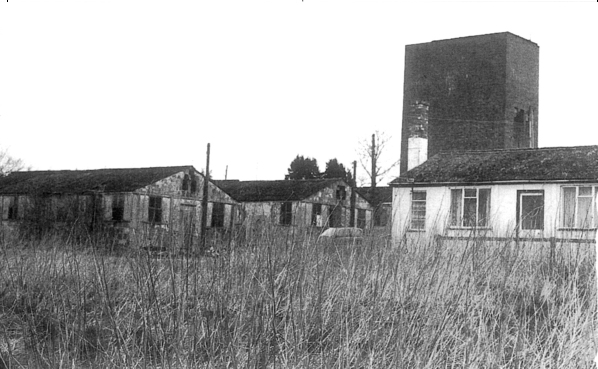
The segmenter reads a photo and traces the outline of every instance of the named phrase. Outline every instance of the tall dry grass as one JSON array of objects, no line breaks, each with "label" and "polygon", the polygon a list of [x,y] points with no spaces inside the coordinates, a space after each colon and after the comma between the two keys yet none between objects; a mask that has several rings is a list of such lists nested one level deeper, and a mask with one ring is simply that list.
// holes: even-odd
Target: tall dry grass
[{"label": "tall dry grass", "polygon": [[556,258],[556,264],[531,256],[509,242],[479,245],[475,239],[459,244],[442,244],[425,240],[390,245],[383,239],[370,236],[360,245],[319,245],[311,235],[288,228],[281,232],[265,232],[242,242],[223,243],[219,258],[173,256],[157,258],[142,252],[109,253],[97,246],[68,245],[52,238],[31,245],[25,242],[8,245],[0,252],[0,368],[276,368],[590,368],[596,351],[596,285],[593,260]]}]

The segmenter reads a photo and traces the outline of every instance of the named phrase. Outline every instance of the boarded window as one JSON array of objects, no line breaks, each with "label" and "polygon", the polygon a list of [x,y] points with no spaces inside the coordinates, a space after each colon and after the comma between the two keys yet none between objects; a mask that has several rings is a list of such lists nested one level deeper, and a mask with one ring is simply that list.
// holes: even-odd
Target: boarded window
[{"label": "boarded window", "polygon": [[541,191],[519,191],[519,207],[518,211],[519,217],[519,223],[522,230],[542,230],[544,227],[544,193]]},{"label": "boarded window", "polygon": [[364,209],[357,209],[357,220],[356,225],[358,228],[365,229],[366,227],[366,210]]},{"label": "boarded window", "polygon": [[212,206],[212,210],[211,227],[216,228],[220,228],[224,227],[225,211],[225,204],[223,203],[213,203]]},{"label": "boarded window", "polygon": [[123,221],[124,217],[125,199],[125,198],[124,194],[114,194],[112,200],[112,220],[115,221]]},{"label": "boarded window", "polygon": [[148,221],[153,224],[162,222],[162,197],[156,196],[150,196],[149,199],[148,217]]},{"label": "boarded window", "polygon": [[563,187],[562,192],[562,202],[561,223],[562,227],[569,228],[592,228],[596,226],[596,216],[593,204],[596,191],[595,188],[587,186],[582,186],[578,187]]},{"label": "boarded window", "polygon": [[426,209],[426,191],[412,191],[411,212],[411,217],[410,228],[414,230],[421,230],[425,229]]},{"label": "boarded window", "polygon": [[280,220],[280,224],[283,225],[291,225],[292,223],[292,202],[283,202],[282,204],[281,202]]},{"label": "boarded window", "polygon": [[322,204],[312,204],[312,217],[311,222],[312,226],[321,227],[323,226],[322,215]]},{"label": "boarded window", "polygon": [[489,223],[491,196],[490,189],[466,188],[468,189],[451,189],[451,211],[450,222],[451,226],[471,228],[478,227],[488,227]]}]

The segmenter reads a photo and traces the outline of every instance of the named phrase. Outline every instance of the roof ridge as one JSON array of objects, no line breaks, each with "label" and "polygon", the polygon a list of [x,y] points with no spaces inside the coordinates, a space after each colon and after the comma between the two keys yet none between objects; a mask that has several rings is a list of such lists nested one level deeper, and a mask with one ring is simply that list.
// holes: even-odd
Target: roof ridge
[{"label": "roof ridge", "polygon": [[501,152],[529,151],[542,151],[565,150],[595,147],[598,149],[598,145],[582,145],[580,146],[559,146],[549,147],[527,148],[510,148],[496,149],[474,150],[444,150],[439,152],[438,154],[453,154],[474,153]]}]

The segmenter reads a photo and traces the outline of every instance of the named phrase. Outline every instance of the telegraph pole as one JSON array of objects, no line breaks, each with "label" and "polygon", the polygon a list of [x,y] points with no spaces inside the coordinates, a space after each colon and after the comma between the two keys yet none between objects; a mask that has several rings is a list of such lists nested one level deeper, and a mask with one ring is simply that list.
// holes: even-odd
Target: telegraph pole
[{"label": "telegraph pole", "polygon": [[355,219],[356,197],[356,187],[357,189],[356,182],[356,161],[354,161],[353,164],[353,176],[351,186],[350,210],[350,222],[349,226],[351,227],[355,227]]},{"label": "telegraph pole", "polygon": [[210,174],[209,176],[210,150],[210,143],[207,144],[206,164],[206,168],[204,176],[203,191],[201,206],[201,243],[200,247],[202,252],[206,252],[206,242],[207,220],[207,214],[209,191],[209,182]]}]

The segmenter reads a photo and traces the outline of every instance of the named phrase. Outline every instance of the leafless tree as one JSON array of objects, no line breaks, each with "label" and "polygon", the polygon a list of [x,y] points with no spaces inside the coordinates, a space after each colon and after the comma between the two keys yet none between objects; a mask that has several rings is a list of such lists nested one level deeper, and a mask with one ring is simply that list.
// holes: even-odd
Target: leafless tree
[{"label": "leafless tree", "polygon": [[21,159],[14,158],[9,154],[7,149],[0,148],[0,177],[5,176],[12,172],[27,169],[24,163]]},{"label": "leafless tree", "polygon": [[392,137],[387,135],[383,132],[376,131],[372,136],[371,140],[364,140],[360,142],[358,153],[360,163],[362,167],[367,174],[370,180],[370,186],[375,188],[378,181],[379,181],[394,168],[399,164],[399,160],[391,162],[382,166],[381,158],[387,147],[387,145]]}]

